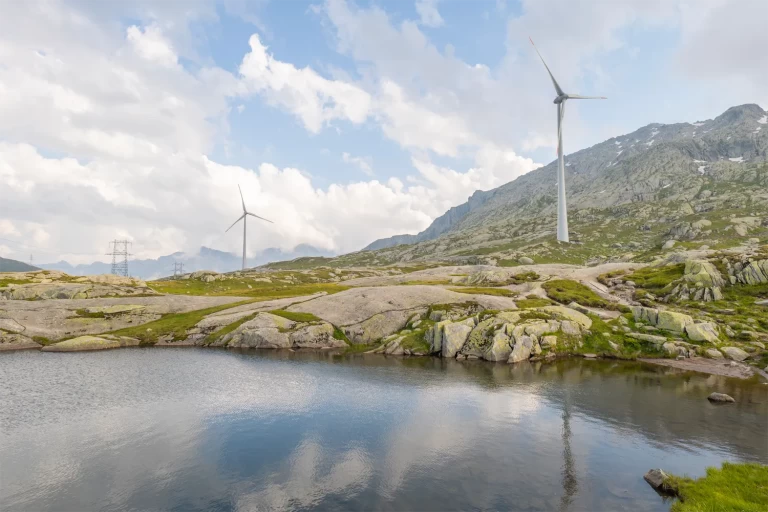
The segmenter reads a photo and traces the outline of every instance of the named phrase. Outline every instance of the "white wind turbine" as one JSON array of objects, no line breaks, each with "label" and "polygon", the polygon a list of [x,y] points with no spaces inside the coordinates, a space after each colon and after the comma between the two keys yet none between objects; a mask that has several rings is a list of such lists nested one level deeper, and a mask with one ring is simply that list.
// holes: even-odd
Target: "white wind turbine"
[{"label": "white wind turbine", "polygon": [[606,97],[598,96],[586,96],[564,93],[552,74],[532,40],[529,38],[537,53],[545,67],[552,81],[557,94],[554,102],[557,106],[558,114],[557,120],[558,132],[558,146],[557,150],[558,158],[558,214],[557,237],[558,241],[565,242],[569,242],[569,238],[567,214],[565,184],[565,170],[562,137],[562,127],[566,100],[571,99],[607,99]]},{"label": "white wind turbine", "polygon": [[273,222],[265,218],[259,216],[247,211],[239,184],[238,188],[240,192],[243,211],[242,216],[237,219],[225,232],[227,232],[233,227],[241,220],[243,221],[243,246],[242,267],[243,271],[246,267],[246,241],[247,233],[246,228],[247,222],[247,216],[252,216],[259,219],[272,223]]}]

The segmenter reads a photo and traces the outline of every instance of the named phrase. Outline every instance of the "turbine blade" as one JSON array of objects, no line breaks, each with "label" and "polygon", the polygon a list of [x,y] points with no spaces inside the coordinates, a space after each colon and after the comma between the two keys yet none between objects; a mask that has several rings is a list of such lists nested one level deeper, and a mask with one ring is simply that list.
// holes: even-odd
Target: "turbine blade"
[{"label": "turbine blade", "polygon": [[568,94],[568,99],[607,99],[607,97],[599,96],[588,96],[576,95],[572,95]]},{"label": "turbine blade", "polygon": [[270,223],[274,223],[272,221],[254,214],[249,212],[247,212],[243,215],[250,215],[259,219],[266,221]]},{"label": "turbine blade", "polygon": [[529,39],[535,50],[545,67],[552,81],[558,95],[564,95],[563,91],[555,79],[549,68],[530,37]]},{"label": "turbine blade", "polygon": [[241,199],[243,211],[244,213],[246,212],[246,208],[245,206],[243,197],[241,189],[239,184],[238,183],[238,187],[241,197]]},{"label": "turbine blade", "polygon": [[245,218],[245,214],[244,214],[238,218],[230,227],[225,230],[225,232],[227,232],[233,227],[241,220]]}]

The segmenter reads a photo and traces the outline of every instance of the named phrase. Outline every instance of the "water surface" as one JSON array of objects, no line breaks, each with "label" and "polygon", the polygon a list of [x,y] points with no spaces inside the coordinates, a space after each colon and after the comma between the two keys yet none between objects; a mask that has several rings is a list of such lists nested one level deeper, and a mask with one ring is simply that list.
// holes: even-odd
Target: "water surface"
[{"label": "water surface", "polygon": [[[636,363],[576,360],[516,365],[375,356],[335,356],[327,352],[228,351],[224,350],[139,348],[87,353],[0,353],[0,510],[87,511],[424,510],[609,510],[666,511],[670,507],[641,478],[652,466],[700,477],[706,467],[727,460],[768,462],[768,385],[690,373]],[[739,403],[718,407],[705,399],[714,390],[733,395]]]}]

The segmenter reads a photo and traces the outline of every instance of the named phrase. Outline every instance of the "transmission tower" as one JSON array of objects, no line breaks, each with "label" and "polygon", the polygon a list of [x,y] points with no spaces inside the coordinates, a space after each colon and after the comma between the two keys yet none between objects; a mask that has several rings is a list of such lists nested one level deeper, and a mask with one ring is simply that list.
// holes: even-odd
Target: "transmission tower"
[{"label": "transmission tower", "polygon": [[128,257],[132,254],[129,254],[128,246],[133,243],[128,240],[117,240],[117,239],[109,243],[113,246],[112,253],[106,253],[112,255],[111,273],[114,275],[118,275],[128,277]]},{"label": "transmission tower", "polygon": [[184,273],[183,266],[183,262],[174,262],[174,269],[173,276],[175,277]]}]

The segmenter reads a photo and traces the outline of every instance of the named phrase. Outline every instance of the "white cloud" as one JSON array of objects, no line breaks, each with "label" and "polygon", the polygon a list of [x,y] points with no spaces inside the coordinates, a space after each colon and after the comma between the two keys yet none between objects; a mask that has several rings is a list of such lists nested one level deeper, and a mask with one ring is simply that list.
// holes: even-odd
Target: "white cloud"
[{"label": "white cloud", "polygon": [[174,51],[171,44],[163,35],[157,26],[150,26],[143,29],[134,25],[127,29],[127,40],[131,44],[138,55],[142,58],[155,63],[161,66],[170,67],[176,65],[177,61],[177,56]]},{"label": "white cloud", "polygon": [[373,176],[374,174],[372,167],[372,159],[369,157],[355,157],[351,155],[347,152],[342,152],[342,160],[343,162],[357,166],[362,172],[369,176]]},{"label": "white cloud", "polygon": [[364,122],[369,114],[371,99],[369,94],[362,89],[350,83],[324,78],[308,67],[299,69],[291,64],[277,60],[267,52],[267,48],[262,44],[258,35],[253,34],[249,42],[251,50],[244,58],[239,70],[249,91],[262,94],[269,102],[285,108],[301,119],[306,129],[314,133],[319,132],[323,126],[336,119],[342,119],[357,124]]},{"label": "white cloud", "polygon": [[426,26],[433,27],[437,27],[443,25],[444,21],[437,9],[438,0],[417,0],[415,6],[416,10],[420,17],[421,23]]}]

